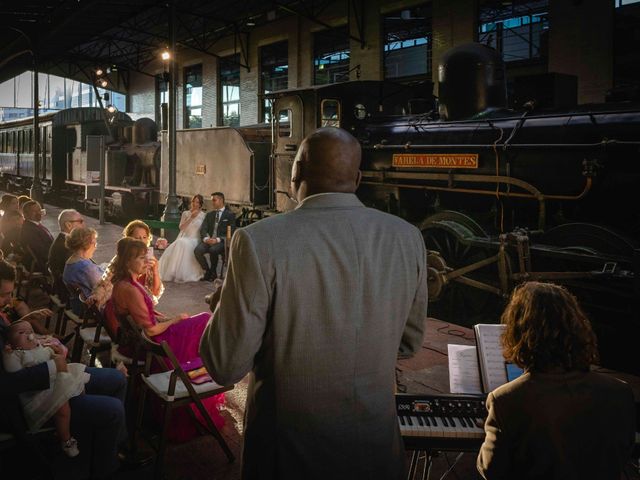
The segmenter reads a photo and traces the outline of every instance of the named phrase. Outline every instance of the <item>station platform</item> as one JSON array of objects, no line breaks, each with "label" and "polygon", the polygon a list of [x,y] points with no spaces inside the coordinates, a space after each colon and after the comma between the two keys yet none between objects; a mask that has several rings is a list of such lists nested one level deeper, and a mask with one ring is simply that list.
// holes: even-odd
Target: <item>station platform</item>
[{"label": "station platform", "polygon": [[[200,437],[184,444],[170,445],[166,455],[166,477],[174,479],[209,479],[234,480],[240,478],[240,463],[244,412],[248,378],[244,378],[232,391],[226,393],[226,403],[222,412],[226,422],[221,431],[237,459],[235,463],[229,464],[217,443],[210,437]],[[475,345],[473,330],[428,317],[425,339],[421,351],[411,359],[400,361],[397,366],[400,384],[406,388],[406,393],[421,394],[449,393],[449,381],[447,344]],[[212,291],[212,282],[196,282],[184,284],[165,282],[165,291],[156,309],[168,315],[175,315],[183,312],[193,314],[208,310],[203,297]],[[431,471],[431,478],[480,479],[475,467],[476,453],[464,453],[459,459],[454,451],[436,456]],[[93,259],[99,264],[110,261],[115,253],[116,244],[122,234],[122,227],[112,223],[101,225],[96,219],[85,216],[85,225],[98,230],[98,247]],[[57,217],[61,209],[48,204],[44,206],[47,212],[42,222],[55,236],[59,232]],[[152,468],[147,468],[118,474],[117,479],[152,479]],[[640,378],[613,373],[633,385],[636,399],[640,399]],[[630,478],[640,478],[637,473],[631,472]],[[455,468],[450,467],[456,461]]]}]

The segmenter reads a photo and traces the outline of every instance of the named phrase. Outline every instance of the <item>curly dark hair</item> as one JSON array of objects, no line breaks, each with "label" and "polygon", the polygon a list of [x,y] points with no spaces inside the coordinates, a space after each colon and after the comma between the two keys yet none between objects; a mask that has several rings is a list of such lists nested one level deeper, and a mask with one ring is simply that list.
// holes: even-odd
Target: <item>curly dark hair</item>
[{"label": "curly dark hair", "polygon": [[529,371],[544,372],[560,367],[568,371],[575,370],[588,371],[590,364],[598,361],[597,342],[589,321],[575,297],[564,287],[549,283],[528,282],[516,287],[510,301],[501,317],[501,323],[507,326],[502,338],[505,359]]},{"label": "curly dark hair", "polygon": [[117,243],[117,253],[110,265],[109,270],[113,273],[112,282],[114,284],[120,280],[130,277],[130,273],[128,267],[129,262],[136,257],[147,252],[147,246],[143,241],[128,237],[123,237]]}]

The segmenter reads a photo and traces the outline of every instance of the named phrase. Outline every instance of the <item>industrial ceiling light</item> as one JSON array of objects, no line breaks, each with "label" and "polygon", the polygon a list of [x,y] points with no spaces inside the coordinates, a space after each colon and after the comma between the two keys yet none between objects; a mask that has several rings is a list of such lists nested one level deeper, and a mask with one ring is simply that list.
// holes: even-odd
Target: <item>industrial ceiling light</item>
[{"label": "industrial ceiling light", "polygon": [[108,85],[108,81],[105,79],[103,79],[99,81],[99,85],[103,88],[106,88]]},{"label": "industrial ceiling light", "polygon": [[163,61],[168,61],[171,57],[170,52],[166,50],[161,53],[161,57]]},{"label": "industrial ceiling light", "polygon": [[103,75],[104,73],[104,72],[101,68],[97,68],[99,69],[96,69],[95,74],[99,77]]}]

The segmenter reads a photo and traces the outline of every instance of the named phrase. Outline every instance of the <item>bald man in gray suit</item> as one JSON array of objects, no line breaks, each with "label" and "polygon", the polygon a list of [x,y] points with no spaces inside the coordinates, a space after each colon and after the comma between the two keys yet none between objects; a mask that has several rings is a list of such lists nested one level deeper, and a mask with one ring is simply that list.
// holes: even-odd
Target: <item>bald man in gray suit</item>
[{"label": "bald man in gray suit", "polygon": [[354,194],[360,180],[360,145],[345,129],[323,128],[304,139],[293,166],[291,188],[299,203],[295,210],[260,221],[236,232],[231,243],[231,259],[220,301],[201,339],[200,352],[205,365],[218,384],[235,384],[251,371],[244,425],[243,479],[401,479],[405,472],[405,457],[396,417],[394,395],[396,360],[414,355],[422,345],[427,306],[426,252],[421,232],[402,219],[365,207]]}]

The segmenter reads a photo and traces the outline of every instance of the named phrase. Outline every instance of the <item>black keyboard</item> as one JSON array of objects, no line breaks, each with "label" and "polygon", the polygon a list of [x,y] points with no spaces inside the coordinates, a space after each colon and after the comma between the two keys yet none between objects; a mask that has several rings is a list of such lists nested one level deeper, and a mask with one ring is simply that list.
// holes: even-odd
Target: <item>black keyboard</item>
[{"label": "black keyboard", "polygon": [[401,434],[407,449],[418,450],[440,450],[473,451],[478,450],[484,439],[484,431],[483,424],[487,414],[485,406],[486,396],[482,395],[443,394],[437,395],[424,395],[396,394],[396,407]]}]

